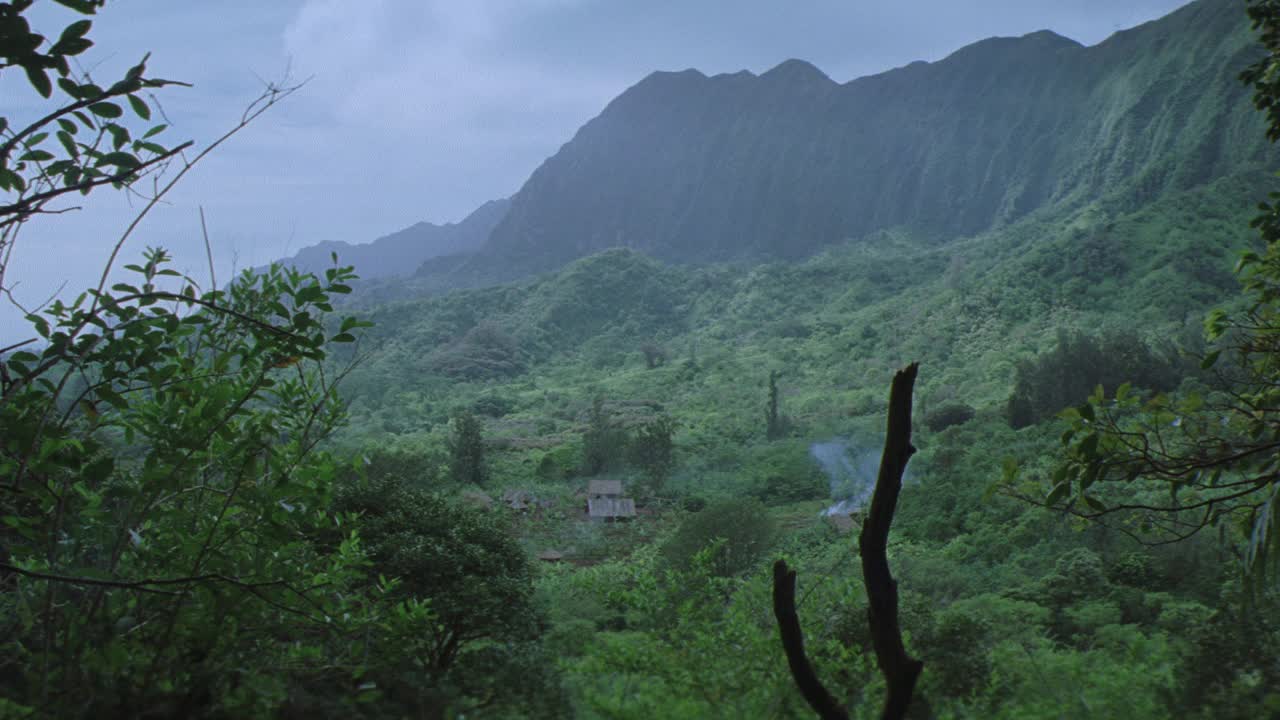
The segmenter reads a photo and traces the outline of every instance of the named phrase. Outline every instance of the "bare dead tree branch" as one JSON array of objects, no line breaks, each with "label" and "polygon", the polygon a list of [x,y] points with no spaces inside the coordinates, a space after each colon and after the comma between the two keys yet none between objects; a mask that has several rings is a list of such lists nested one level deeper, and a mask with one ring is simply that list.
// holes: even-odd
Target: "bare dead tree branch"
[{"label": "bare dead tree branch", "polygon": [[891,574],[886,554],[888,539],[907,464],[916,450],[911,441],[912,394],[919,363],[913,363],[894,376],[891,387],[885,445],[869,513],[860,534],[859,547],[866,590],[869,602],[868,618],[878,665],[888,684],[888,695],[881,717],[887,719],[905,718],[923,663],[906,653],[899,624],[897,585]]},{"label": "bare dead tree branch", "polygon": [[[886,439],[878,476],[869,512],[860,533],[859,546],[865,586],[869,602],[868,619],[878,666],[889,687],[881,717],[885,720],[899,720],[906,716],[923,663],[906,652],[898,619],[898,593],[887,560],[888,539],[906,466],[916,449],[911,442],[912,393],[919,363],[913,363],[895,375],[891,387]],[[848,720],[848,712],[829,692],[818,677],[804,650],[802,632],[795,606],[796,574],[780,559],[774,566],[773,604],[785,653],[795,682],[803,696],[822,720]]]},{"label": "bare dead tree branch", "polygon": [[849,715],[842,705],[830,693],[821,682],[811,664],[804,649],[803,634],[796,608],[795,599],[796,572],[788,568],[785,560],[778,560],[774,565],[773,606],[780,632],[783,646],[793,678],[801,694],[822,720],[848,720]]}]

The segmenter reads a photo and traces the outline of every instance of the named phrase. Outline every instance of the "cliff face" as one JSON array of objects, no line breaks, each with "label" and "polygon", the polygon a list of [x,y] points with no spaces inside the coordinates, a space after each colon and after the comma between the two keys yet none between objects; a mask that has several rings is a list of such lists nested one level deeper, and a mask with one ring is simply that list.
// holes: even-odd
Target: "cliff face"
[{"label": "cliff face", "polygon": [[792,59],[759,76],[746,72],[708,77],[696,71],[652,74],[613,101],[531,176],[494,229],[480,255],[465,264],[475,269],[501,263],[506,276],[549,269],[608,247],[629,247],[668,260],[695,262],[732,259],[805,257],[828,244],[901,225],[942,241],[1007,224],[1040,209],[1111,196],[1134,206],[1273,159],[1261,123],[1236,75],[1258,52],[1240,5],[1232,0],[1200,0],[1162,19],[1118,34],[1090,48],[1047,31],[975,43],[936,63],[920,63],[839,85],[808,63]]}]

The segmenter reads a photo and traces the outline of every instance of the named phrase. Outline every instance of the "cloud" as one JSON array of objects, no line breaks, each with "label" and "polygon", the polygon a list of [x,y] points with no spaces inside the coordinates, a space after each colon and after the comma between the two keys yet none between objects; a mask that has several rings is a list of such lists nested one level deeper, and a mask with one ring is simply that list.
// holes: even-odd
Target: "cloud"
[{"label": "cloud", "polygon": [[[412,0],[369,0],[358,13],[351,12],[349,3],[332,0],[311,0],[300,7],[284,33],[284,45],[300,76],[315,74],[313,97],[323,98],[322,109],[342,123],[421,137],[432,134],[436,143],[478,145],[492,143],[502,146],[563,134],[565,123],[581,123],[618,89],[616,79],[597,77],[587,71],[567,78],[561,68],[514,56],[509,50],[517,27],[528,18],[573,5],[566,0],[487,0],[416,2]],[[517,123],[501,120],[502,115],[526,117],[523,133]]]}]

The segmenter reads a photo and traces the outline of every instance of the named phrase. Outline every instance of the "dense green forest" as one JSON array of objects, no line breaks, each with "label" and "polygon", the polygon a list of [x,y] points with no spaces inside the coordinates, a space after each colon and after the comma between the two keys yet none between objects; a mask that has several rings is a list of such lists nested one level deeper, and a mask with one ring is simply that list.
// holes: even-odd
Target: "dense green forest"
[{"label": "dense green forest", "polygon": [[[887,547],[907,650],[924,662],[910,718],[1251,718],[1280,716],[1280,529],[1276,528],[1280,209],[1262,203],[1277,186],[1268,141],[1280,137],[1280,2],[1203,0],[1093,49],[1045,34],[975,46],[937,64],[894,71],[944,87],[1022,52],[1039,59],[1014,68],[1007,95],[1029,92],[1052,67],[1061,107],[1079,104],[1054,137],[1073,147],[1040,148],[1035,106],[1000,167],[1019,187],[973,182],[977,161],[945,138],[940,157],[923,158],[918,200],[791,230],[810,233],[792,258],[764,227],[736,237],[744,212],[689,254],[676,253],[710,221],[691,212],[678,227],[625,200],[662,201],[620,170],[583,224],[650,234],[652,242],[604,249],[570,238],[535,260],[520,223],[563,223],[599,164],[617,163],[607,133],[664,134],[680,112],[651,126],[645,96],[673,83],[696,107],[704,82],[744,97],[737,134],[769,133],[781,94],[821,96],[828,115],[860,93],[886,93],[887,75],[837,86],[803,63],[757,77],[653,77],[629,91],[542,168],[518,196],[456,226],[417,228],[449,245],[411,278],[361,274],[339,255],[244,273],[222,287],[180,274],[165,250],[119,251],[129,278],[29,315],[31,339],[0,350],[0,717],[813,718],[791,675],[773,612],[774,560],[798,571],[797,607],[810,660],[850,718],[880,717],[886,683],[877,665],[857,544],[884,442],[888,392],[896,371],[918,360],[911,459]],[[152,186],[143,214],[204,156],[168,138],[149,97],[172,82],[151,77],[144,61],[104,88],[72,72],[68,61],[91,47],[87,18],[44,38],[17,2],[0,4],[0,72],[20,71],[51,113],[29,126],[0,119],[0,288],[21,227],[46,222],[60,197]],[[910,132],[966,137],[989,107],[936,118]],[[745,144],[697,171],[754,183]],[[661,161],[697,165],[691,149],[721,131],[698,125]],[[285,100],[293,88],[270,86],[245,114],[245,124]],[[833,201],[829,196],[759,210],[768,223]],[[863,186],[835,164],[811,184]],[[107,0],[57,0],[88,18]],[[1104,142],[1084,143],[1098,117],[1111,117]],[[947,200],[941,185],[973,187],[973,197]],[[398,234],[377,246],[399,253],[413,243]],[[489,273],[483,263],[505,248],[511,262]],[[756,192],[708,181],[731,200]],[[898,119],[861,117],[879,133]]]}]

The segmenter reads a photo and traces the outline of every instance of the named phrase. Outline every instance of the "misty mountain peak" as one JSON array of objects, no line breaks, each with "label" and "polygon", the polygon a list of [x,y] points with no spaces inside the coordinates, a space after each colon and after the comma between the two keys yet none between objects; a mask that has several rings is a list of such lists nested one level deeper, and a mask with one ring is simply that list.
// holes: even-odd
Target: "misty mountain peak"
[{"label": "misty mountain peak", "polygon": [[792,58],[785,61],[759,76],[763,79],[778,81],[784,81],[791,84],[808,83],[818,83],[829,84],[833,82],[828,76],[812,64],[806,61]]},{"label": "misty mountain peak", "polygon": [[1024,42],[1033,42],[1048,45],[1058,45],[1064,47],[1083,47],[1082,44],[1070,38],[1061,35],[1051,30],[1045,29],[1023,35],[1018,39]]},{"label": "misty mountain peak", "polygon": [[1041,30],[1018,37],[992,37],[973,43],[958,50],[948,57],[944,62],[1007,62],[1016,57],[1025,57],[1046,58],[1059,51],[1083,49],[1084,45],[1049,30]]}]

